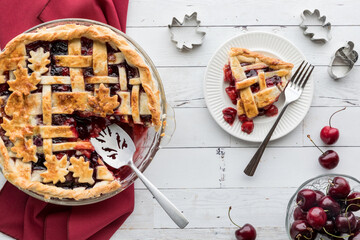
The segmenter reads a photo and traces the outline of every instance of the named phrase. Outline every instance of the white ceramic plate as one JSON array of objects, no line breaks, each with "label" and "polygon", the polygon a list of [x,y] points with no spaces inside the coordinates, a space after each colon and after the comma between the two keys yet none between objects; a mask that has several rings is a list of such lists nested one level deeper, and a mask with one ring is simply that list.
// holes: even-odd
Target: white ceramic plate
[{"label": "white ceramic plate", "polygon": [[[254,118],[254,129],[252,133],[248,134],[241,131],[241,123],[237,118],[231,127],[223,118],[222,110],[227,107],[232,107],[237,108],[231,102],[225,91],[228,84],[223,81],[223,66],[228,63],[228,53],[231,47],[239,47],[244,48],[261,53],[267,56],[274,57],[294,64],[294,70],[297,69],[305,57],[296,46],[284,38],[274,34],[263,32],[251,32],[236,36],[226,42],[218,49],[210,60],[205,74],[204,85],[204,95],[207,106],[212,116],[221,127],[230,134],[240,139],[253,142],[262,142],[277,117],[269,117],[263,116]],[[290,105],[284,114],[272,136],[271,140],[277,139],[291,132],[305,117],[311,105],[314,88],[314,84],[311,78],[310,78],[300,98],[295,102]],[[284,104],[285,97],[282,94],[278,102],[275,103],[280,112]]]}]

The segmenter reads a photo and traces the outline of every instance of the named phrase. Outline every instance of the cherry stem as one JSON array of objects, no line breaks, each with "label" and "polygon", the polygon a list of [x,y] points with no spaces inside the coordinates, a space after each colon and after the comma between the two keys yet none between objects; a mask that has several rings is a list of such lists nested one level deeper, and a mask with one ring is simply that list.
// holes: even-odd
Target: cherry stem
[{"label": "cherry stem", "polygon": [[232,208],[230,205],[228,212],[228,216],[230,220],[232,223],[233,224],[239,228],[242,228],[240,226],[235,223],[234,222],[231,217],[230,214],[230,212]]},{"label": "cherry stem", "polygon": [[360,204],[351,203],[353,204],[349,204],[346,209],[345,212],[347,215],[349,207],[354,206],[360,207]]},{"label": "cherry stem", "polygon": [[308,137],[315,147],[316,147],[324,154],[323,150],[320,149],[311,138],[309,134],[306,136]]},{"label": "cherry stem", "polygon": [[331,129],[331,120],[333,116],[337,113],[345,110],[347,108],[345,107],[335,112],[330,116],[329,121],[329,125]]},{"label": "cherry stem", "polygon": [[[339,238],[343,239],[345,237],[343,236],[337,236],[330,233],[324,228],[326,227],[323,227],[323,231],[330,236],[337,238]],[[344,236],[346,237],[350,237],[352,235],[346,235],[348,236]]]}]

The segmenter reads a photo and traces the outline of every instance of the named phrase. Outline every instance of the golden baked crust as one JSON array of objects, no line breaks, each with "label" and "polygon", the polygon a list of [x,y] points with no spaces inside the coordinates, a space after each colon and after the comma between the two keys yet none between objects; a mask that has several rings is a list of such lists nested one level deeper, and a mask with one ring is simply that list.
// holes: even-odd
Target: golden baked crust
[{"label": "golden baked crust", "polygon": [[[76,200],[90,198],[114,191],[120,188],[121,184],[100,160],[99,165],[91,167],[90,162],[81,157],[69,157],[65,154],[60,158],[55,153],[74,150],[83,150],[94,151],[93,147],[89,141],[62,142],[58,143],[52,141],[53,138],[66,138],[77,139],[76,135],[70,126],[52,126],[52,114],[71,114],[76,111],[87,112],[103,117],[110,115],[123,115],[125,121],[130,115],[135,123],[141,123],[141,115],[151,115],[151,123],[158,130],[161,125],[161,115],[159,90],[153,79],[149,68],[139,54],[130,46],[126,40],[108,28],[95,25],[89,26],[70,24],[50,28],[42,28],[32,33],[20,34],[9,42],[0,54],[0,84],[8,83],[10,94],[9,98],[0,98],[5,114],[1,126],[5,132],[5,137],[14,144],[9,147],[0,137],[0,163],[3,168],[4,176],[17,187],[35,192],[49,198],[68,198]],[[68,55],[60,55],[52,56],[49,51],[40,46],[34,51],[26,52],[26,45],[39,41],[53,42],[59,40],[68,40]],[[119,77],[108,76],[108,64],[116,64],[120,66],[125,60],[128,65],[138,70],[138,76],[127,79],[125,67],[119,67]],[[69,76],[53,76],[48,74],[51,61],[55,62],[57,66],[69,68]],[[69,174],[80,183],[86,184],[91,187],[62,188],[55,185],[65,182]],[[87,38],[93,41],[92,50],[92,55],[82,55],[80,38]],[[46,170],[33,169],[32,165],[38,161],[37,153],[44,154]],[[71,85],[72,92],[52,92],[52,85],[60,84]],[[116,95],[110,97],[110,91],[106,84],[119,84],[120,88]],[[83,68],[93,68],[93,76],[84,78]],[[43,143],[41,147],[36,146],[33,140],[34,135],[43,138]],[[85,84],[95,84],[95,89],[92,94],[85,90]],[[119,51],[108,55],[106,44]],[[41,124],[33,116],[42,115]],[[128,90],[128,84],[132,85],[132,89]],[[42,88],[38,89],[41,84]]]},{"label": "golden baked crust", "polygon": [[[235,82],[235,87],[239,92],[239,98],[237,101],[237,111],[239,116],[244,114],[249,118],[253,118],[259,115],[259,109],[269,106],[277,100],[291,75],[291,71],[294,65],[275,58],[265,56],[259,53],[253,52],[247,49],[241,48],[232,48],[229,52],[229,63],[231,70],[232,76]],[[267,86],[266,79],[276,76],[281,78],[281,82],[275,86],[269,87]],[[256,70],[258,75],[247,78],[246,71]],[[257,83],[258,88],[258,92],[254,93],[250,88]],[[269,71],[264,72],[263,69],[272,69]]]},{"label": "golden baked crust", "polygon": [[247,49],[243,48],[231,48],[229,55],[230,57],[239,56],[239,55],[243,57],[251,59],[252,58],[256,59],[256,58],[261,62],[267,64],[270,68],[275,69],[285,69],[290,70],[295,66],[291,63],[288,63],[278,59],[270,57],[265,56],[259,53],[253,52]]}]

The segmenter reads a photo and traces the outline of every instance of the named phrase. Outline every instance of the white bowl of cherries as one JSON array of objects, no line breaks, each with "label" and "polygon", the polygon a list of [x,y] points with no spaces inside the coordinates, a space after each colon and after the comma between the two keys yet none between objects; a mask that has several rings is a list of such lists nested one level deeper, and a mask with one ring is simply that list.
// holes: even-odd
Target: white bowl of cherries
[{"label": "white bowl of cherries", "polygon": [[360,181],[352,177],[339,174],[327,174],[309,180],[302,184],[290,200],[287,208],[286,227],[289,238],[294,240],[337,239],[360,240]]}]

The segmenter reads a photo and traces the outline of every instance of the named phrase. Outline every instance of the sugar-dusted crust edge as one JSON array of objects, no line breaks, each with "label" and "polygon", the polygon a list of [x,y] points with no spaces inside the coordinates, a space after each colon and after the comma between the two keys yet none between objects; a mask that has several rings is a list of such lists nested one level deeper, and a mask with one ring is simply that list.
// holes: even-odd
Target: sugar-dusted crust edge
[{"label": "sugar-dusted crust edge", "polygon": [[231,48],[229,54],[230,57],[232,57],[240,55],[247,57],[250,57],[257,58],[262,62],[263,62],[269,66],[270,68],[278,70],[279,69],[291,69],[295,66],[291,63],[290,63],[274,58],[265,56],[259,53],[253,52],[247,49],[243,48]]},{"label": "sugar-dusted crust edge", "polygon": [[[90,39],[106,42],[120,50],[123,54],[128,64],[139,69],[141,83],[148,97],[148,104],[152,117],[152,123],[157,131],[161,125],[161,115],[159,91],[153,79],[149,68],[145,63],[142,57],[128,43],[126,39],[118,35],[108,28],[96,25],[87,26],[72,24],[68,24],[50,28],[42,28],[33,33],[23,33],[14,38],[5,46],[4,51],[0,53],[0,66],[6,64],[6,60],[17,47],[21,44],[27,44],[31,42],[40,40],[44,41],[65,40],[69,40],[77,38],[86,37]],[[22,189],[29,190],[42,195],[47,199],[52,198],[68,198],[78,200],[91,198],[100,196],[102,194],[113,192],[121,188],[121,183],[117,180],[100,182],[92,188],[88,189],[67,189],[61,188],[51,185],[42,184],[41,182],[31,181],[28,176],[29,173],[20,168],[16,168],[14,162],[10,159],[8,151],[0,137],[0,162],[5,178],[14,185]],[[14,60],[19,62],[23,60],[22,56]]]}]

